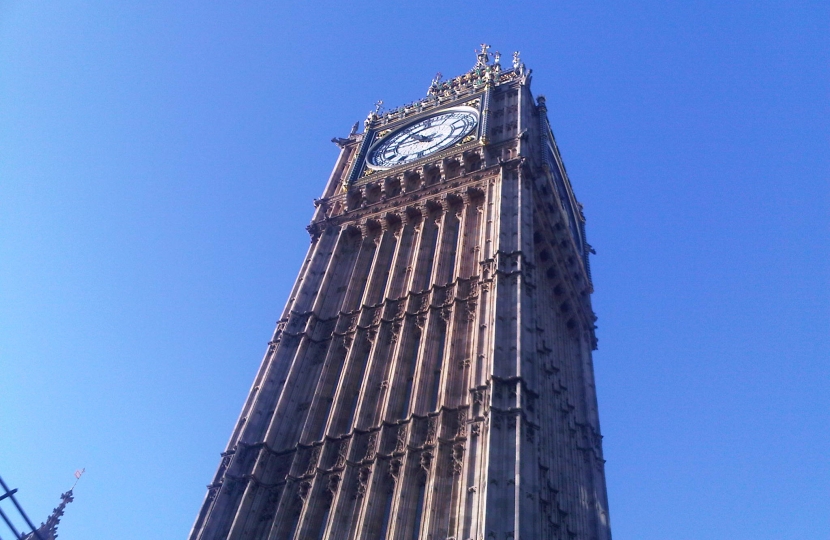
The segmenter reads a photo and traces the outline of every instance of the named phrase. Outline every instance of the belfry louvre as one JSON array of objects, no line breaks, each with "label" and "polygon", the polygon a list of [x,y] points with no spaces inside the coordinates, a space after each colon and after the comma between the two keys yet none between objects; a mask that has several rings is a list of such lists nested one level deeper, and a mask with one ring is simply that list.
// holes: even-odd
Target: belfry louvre
[{"label": "belfry louvre", "polygon": [[191,533],[191,540],[365,539],[370,540],[610,539],[602,449],[591,355],[596,346],[591,280],[583,213],[574,195],[548,121],[545,97],[530,94],[531,74],[516,52],[509,67],[484,44],[471,71],[448,81],[435,77],[425,98],[388,112],[370,112],[361,134],[355,125],[348,137],[334,140],[342,150],[309,225],[310,248]]}]

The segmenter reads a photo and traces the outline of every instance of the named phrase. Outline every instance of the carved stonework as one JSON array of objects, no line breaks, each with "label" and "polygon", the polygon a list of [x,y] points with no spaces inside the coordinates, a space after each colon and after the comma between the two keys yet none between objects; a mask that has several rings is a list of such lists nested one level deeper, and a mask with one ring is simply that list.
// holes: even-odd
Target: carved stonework
[{"label": "carved stonework", "polygon": [[287,323],[287,321],[281,321],[277,323],[276,329],[274,335],[274,340],[272,341],[276,341],[281,335],[285,330]]},{"label": "carved stonework", "polygon": [[395,316],[393,317],[396,319],[402,319],[404,316],[406,312],[406,306],[405,302],[402,300],[397,303]]},{"label": "carved stonework", "polygon": [[400,453],[404,452],[406,446],[407,432],[407,425],[402,425],[398,428],[396,440],[396,444],[394,449],[394,453]]},{"label": "carved stonework", "polygon": [[361,497],[365,496],[367,489],[368,481],[371,475],[371,469],[368,467],[362,467],[358,474],[358,479],[357,496]]},{"label": "carved stonework", "polygon": [[425,444],[428,445],[433,445],[436,443],[437,431],[438,417],[430,417],[428,421],[427,432]]},{"label": "carved stonework", "polygon": [[495,276],[497,269],[497,265],[496,261],[491,259],[481,263],[482,280],[487,281],[491,280]]},{"label": "carved stonework", "polygon": [[456,433],[456,437],[466,437],[467,432],[466,429],[467,412],[466,409],[460,409],[457,414],[458,428]]},{"label": "carved stonework", "polygon": [[333,474],[329,476],[326,486],[326,490],[332,497],[336,494],[339,488],[341,480],[341,476],[338,474]]},{"label": "carved stonework", "polygon": [[304,481],[299,484],[298,491],[298,496],[304,501],[307,499],[312,487],[311,483],[308,481]]},{"label": "carved stonework", "polygon": [[402,463],[400,459],[395,458],[390,461],[389,472],[395,481],[399,479]]},{"label": "carved stonework", "polygon": [[419,464],[422,470],[429,474],[432,465],[432,461],[434,456],[432,452],[427,450],[421,453],[419,460]]},{"label": "carved stonework", "polygon": [[349,441],[342,441],[338,448],[338,452],[334,468],[339,469],[344,467],[346,463],[349,445]]},{"label": "carved stonework", "polygon": [[464,313],[464,317],[466,321],[470,321],[474,320],[476,313],[476,309],[477,305],[475,301],[469,300],[463,304],[465,309]]},{"label": "carved stonework", "polygon": [[[535,102],[529,87],[530,73],[517,53],[513,60],[484,44],[477,50],[472,68],[456,77],[432,79],[427,97],[387,111],[378,106],[347,137],[334,138],[340,153],[308,227],[312,242],[279,320],[228,447],[239,452],[224,454],[189,539],[292,537],[320,540],[429,537],[438,540],[484,540],[492,528],[494,540],[523,536],[609,540],[601,442],[591,359],[597,338],[583,217],[553,136],[544,97]],[[544,488],[549,477],[571,486],[590,486],[587,503],[574,488],[552,494]],[[399,20],[384,32],[414,32]]]},{"label": "carved stonework", "polygon": [[378,432],[373,432],[369,437],[367,444],[367,449],[364,458],[365,461],[370,461],[374,460],[377,450]]},{"label": "carved stonework", "polygon": [[[474,298],[478,297],[479,293],[479,282],[475,280],[474,280],[470,282],[468,298]],[[472,303],[475,304],[475,302]]]},{"label": "carved stonework", "polygon": [[272,518],[276,511],[280,493],[278,489],[272,488],[268,490],[268,497],[260,512],[260,517],[259,521],[267,521]]},{"label": "carved stonework", "polygon": [[304,474],[305,476],[312,475],[316,472],[316,470],[319,460],[321,452],[322,446],[317,446],[313,448],[309,461],[307,468]]},{"label": "carved stonework", "polygon": [[452,465],[453,475],[458,475],[462,473],[463,467],[464,445],[460,443],[453,445],[452,456]]},{"label": "carved stonework", "polygon": [[444,306],[452,306],[454,302],[456,294],[456,283],[452,283],[448,284],[445,290],[445,297]]}]

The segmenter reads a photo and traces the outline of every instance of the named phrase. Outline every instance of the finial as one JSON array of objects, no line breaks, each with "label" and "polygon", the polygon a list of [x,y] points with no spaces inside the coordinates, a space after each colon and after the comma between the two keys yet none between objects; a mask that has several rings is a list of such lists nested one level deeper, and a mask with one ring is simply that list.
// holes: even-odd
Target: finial
[{"label": "finial", "polygon": [[481,49],[480,51],[476,51],[477,55],[477,62],[476,67],[481,67],[486,66],[489,62],[489,58],[491,54],[488,51],[490,47],[488,44],[483,43],[480,45]]},{"label": "finial", "polygon": [[382,108],[383,102],[382,100],[378,100],[375,104],[375,108],[368,114],[367,118],[364,122],[364,126],[368,129],[370,125],[378,119],[378,116]]},{"label": "finial", "polygon": [[521,64],[520,56],[520,52],[516,50],[513,54],[513,59],[512,63],[514,69],[518,69]]},{"label": "finial", "polygon": [[432,95],[438,91],[439,85],[441,80],[443,76],[441,72],[437,72],[430,84],[427,94]]},{"label": "finial", "polygon": [[498,51],[496,51],[493,56],[494,56],[494,63],[495,65],[499,65],[500,63],[500,52]]}]

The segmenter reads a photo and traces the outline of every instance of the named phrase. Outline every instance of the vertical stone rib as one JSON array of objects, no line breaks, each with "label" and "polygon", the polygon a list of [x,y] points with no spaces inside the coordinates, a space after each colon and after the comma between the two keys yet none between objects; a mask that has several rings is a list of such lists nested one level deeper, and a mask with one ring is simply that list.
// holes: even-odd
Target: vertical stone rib
[{"label": "vertical stone rib", "polygon": [[461,209],[462,202],[456,197],[445,197],[442,202],[442,223],[436,258],[436,262],[432,285],[443,286],[453,283],[456,277],[455,272],[457,249],[458,234],[460,226],[460,218],[458,213]]},{"label": "vertical stone rib", "polygon": [[[469,404],[470,368],[472,364],[471,354],[475,336],[475,323],[478,295],[478,280],[465,283],[466,294],[464,302],[456,302],[456,314],[454,318],[450,353],[451,361],[443,393],[444,406],[453,409]],[[462,408],[455,412],[457,424],[454,436],[463,438],[451,446],[450,452],[452,483],[446,490],[444,507],[449,509],[446,518],[446,532],[440,531],[444,535],[464,538],[465,500],[474,497],[475,490],[469,490],[474,484],[465,472],[469,467],[470,460],[475,458],[472,442],[469,438],[467,421],[473,408]],[[458,226],[457,255],[454,262],[454,273],[457,280],[469,278],[469,274],[463,274],[466,268],[472,268],[471,260],[480,250],[477,232],[480,214],[467,195],[462,206],[458,208],[460,221]]]},{"label": "vertical stone rib", "polygon": [[408,336],[413,347],[410,351],[405,348],[399,349],[401,357],[396,364],[396,373],[393,382],[393,392],[401,392],[397,396],[406,397],[405,401],[400,401],[397,410],[391,411],[395,416],[401,418],[407,418],[412,410],[413,397],[417,388],[416,369],[423,355],[423,346],[424,342],[421,338],[422,329],[426,323],[426,312],[422,312],[422,299],[428,300],[428,295],[419,299],[412,296],[412,291],[422,291],[432,268],[432,254],[434,254],[436,229],[435,222],[427,214],[427,208],[421,208],[419,213],[420,217],[418,232],[418,242],[413,245],[414,254],[409,260],[414,262],[414,270],[411,263],[407,269],[409,282],[407,290],[410,294],[406,301],[409,305],[408,312],[414,312],[416,316],[407,318]]},{"label": "vertical stone rib", "polygon": [[434,256],[440,227],[436,220],[438,216],[438,210],[431,204],[427,203],[421,210],[423,217],[423,223],[419,248],[411,284],[409,290],[412,292],[421,292],[429,289],[431,284],[434,264]]},{"label": "vertical stone rib", "polygon": [[[268,434],[264,437],[266,441],[278,441],[284,447],[290,447],[297,442],[293,436],[277,438],[271,431],[274,426],[296,430],[297,422],[293,421],[283,422],[287,415],[302,415],[303,411],[297,408],[298,393],[303,390],[293,383],[305,367],[305,353],[309,343],[308,327],[304,323],[302,329],[304,333],[301,343],[288,370],[287,380],[288,384],[282,386],[282,391],[272,414],[263,415],[262,423],[271,420]],[[236,514],[229,528],[227,535],[229,539],[241,538],[244,533],[245,518],[255,500],[257,492],[256,484],[249,481],[246,486],[237,506]],[[338,242],[335,254],[329,262],[340,259],[340,254],[349,261],[354,260],[351,256],[353,249],[349,241]],[[257,462],[256,455],[246,450],[245,455],[247,464],[233,472],[239,476],[251,474]],[[251,436],[250,442],[256,442],[262,439],[262,435],[246,432],[246,437]],[[234,461],[239,461],[243,454],[240,453]],[[291,326],[291,319],[289,319],[289,329]],[[333,296],[338,296],[336,290]],[[343,232],[348,235],[348,230]],[[292,317],[297,316],[292,312]],[[304,318],[301,323],[305,322]]]},{"label": "vertical stone rib", "polygon": [[411,289],[412,270],[416,261],[417,251],[423,227],[423,217],[420,209],[406,208],[403,213],[404,224],[400,239],[389,289],[387,293],[387,298],[398,299],[406,295]]},{"label": "vertical stone rib", "polygon": [[401,476],[398,500],[391,518],[391,523],[388,540],[407,540],[419,537],[420,527],[420,518],[423,513],[424,501],[426,490],[427,471],[423,470],[422,462],[432,461],[423,451],[418,453],[410,450],[407,454]]},{"label": "vertical stone rib", "polygon": [[[293,355],[294,350],[290,345],[297,346],[298,340],[286,339],[283,333],[286,323],[282,322],[275,331],[269,351],[263,361],[231,438],[227,450],[232,450],[238,441],[244,427],[248,424],[247,419],[258,402],[262,404],[259,408],[269,409],[268,403],[275,402],[282,386],[274,386],[275,376],[279,377],[279,370],[286,370],[290,364],[289,358]],[[304,309],[308,290],[318,288],[325,272],[316,269],[320,267],[326,268],[331,256],[332,245],[339,239],[338,231],[332,228],[325,231],[321,237],[310,249],[311,254],[304,264],[305,271],[298,278],[294,288],[299,298],[292,297],[286,305],[283,318],[287,320],[294,306]]]},{"label": "vertical stone rib", "polygon": [[319,475],[315,477],[311,487],[308,492],[293,536],[293,540],[317,540],[323,536],[322,533],[327,523],[328,514],[331,506],[331,502],[327,490],[327,478]]},{"label": "vertical stone rib", "polygon": [[[437,385],[433,410],[439,411],[445,408],[438,417],[440,424],[437,431],[448,436],[455,436],[459,428],[452,432],[453,424],[458,422],[458,407],[465,398],[463,389],[461,395],[447,396],[448,381],[456,379],[465,371],[464,358],[467,351],[457,345],[456,340],[464,341],[464,336],[456,337],[466,329],[459,322],[464,320],[466,311],[456,300],[461,285],[457,279],[457,257],[459,250],[459,234],[463,226],[463,207],[461,199],[447,197],[445,201],[445,211],[440,243],[441,248],[436,271],[436,285],[450,284],[445,289],[444,305],[439,314],[444,330],[443,343],[436,357],[432,384]],[[423,521],[426,537],[443,538],[448,536],[451,523],[455,521],[456,505],[452,503],[458,495],[459,476],[453,472],[456,467],[456,459],[463,459],[464,445],[460,442],[458,446],[451,444],[437,444],[434,471],[427,486],[425,506],[426,510]]]},{"label": "vertical stone rib", "polygon": [[492,393],[491,378],[495,338],[494,332],[496,300],[498,291],[493,258],[495,241],[500,227],[501,181],[492,179],[487,185],[482,208],[479,244],[480,248],[480,260],[474,261],[479,265],[476,269],[480,274],[480,313],[475,330],[477,334],[476,356],[473,360],[473,414],[482,419],[479,438],[474,442],[478,450],[476,468],[470,485],[476,489],[470,496],[469,511],[470,537],[475,538],[484,537],[487,533],[486,525],[488,496],[490,490],[488,473],[491,459],[490,444],[492,429],[491,397]]},{"label": "vertical stone rib", "polygon": [[378,460],[372,465],[371,480],[367,494],[364,498],[364,506],[360,514],[354,531],[348,538],[352,540],[377,540],[384,539],[394,495],[394,480],[389,471],[389,460]]},{"label": "vertical stone rib", "polygon": [[[429,308],[432,288],[434,284],[436,267],[434,255],[445,224],[439,213],[440,208],[428,202],[422,209],[422,233],[410,286],[410,295],[414,292],[425,292],[420,298],[410,296],[411,311],[416,312],[411,322],[409,335],[420,345],[410,351],[403,351],[403,362],[399,364],[395,384],[406,387],[405,397],[400,402],[399,417],[406,418],[415,411],[424,414],[433,408],[427,403],[429,390],[424,382],[424,369],[434,368],[434,355],[444,353],[435,349],[436,341],[442,340],[444,336],[432,340],[420,339],[421,328],[433,328],[437,323],[434,311]],[[395,502],[389,519],[394,526],[390,531],[390,538],[411,538],[419,532],[421,519],[427,511],[427,484],[435,455],[434,450],[424,449],[416,458],[412,450],[406,451],[406,457],[396,491],[401,494],[400,499]]]},{"label": "vertical stone rib", "polygon": [[[383,323],[384,305],[379,305],[372,310],[371,316],[364,319],[370,328],[366,331],[372,344],[372,350],[369,357],[363,380],[360,386],[362,390],[358,399],[353,427],[364,430],[374,427],[379,413],[378,409],[388,388],[386,377],[386,369],[388,365],[390,324]],[[388,277],[391,258],[394,256],[394,248],[397,243],[394,232],[387,230],[383,235],[371,276],[364,304],[368,304],[374,298],[381,298],[388,284]]]},{"label": "vertical stone rib", "polygon": [[443,341],[435,357],[432,385],[434,389],[431,399],[433,412],[445,407],[457,407],[459,402],[458,397],[447,399],[446,388],[450,378],[457,375],[459,368],[463,371],[463,359],[458,356],[465,353],[455,345],[458,322],[463,316],[464,310],[457,301],[461,285],[457,279],[456,271],[459,248],[459,235],[462,225],[462,201],[456,197],[447,197],[444,201],[444,212],[440,243],[440,250],[435,273],[435,286],[445,286],[443,304],[438,313],[443,332]]},{"label": "vertical stone rib", "polygon": [[459,260],[463,257],[464,251],[470,249],[463,234],[467,220],[464,206],[462,200],[452,201],[445,221],[452,227],[442,248],[447,254],[447,260],[443,262],[450,273],[444,278],[454,285],[447,288],[446,304],[453,307],[447,322],[447,335],[440,384],[438,408],[445,407],[454,409],[467,402],[467,393],[465,375],[470,365],[469,352],[467,346],[469,342],[469,323],[472,313],[469,309],[469,300],[462,302],[458,298],[469,289],[469,284],[460,282],[457,272],[460,268]]},{"label": "vertical stone rib", "polygon": [[[350,431],[359,391],[367,359],[373,347],[373,340],[369,339],[367,330],[355,330],[353,345],[348,356],[334,395],[334,401],[326,430],[327,434],[332,437],[347,433]],[[363,245],[366,252],[365,267],[361,269],[360,273],[355,275],[350,284],[351,288],[360,291],[360,296],[355,292],[356,301],[362,300],[367,281],[367,275],[371,269],[369,262],[370,258],[374,262],[377,251],[376,237],[364,239]],[[367,326],[367,314],[361,312],[352,316],[358,325]],[[354,304],[350,306],[343,306],[354,308]]]},{"label": "vertical stone rib", "polygon": [[391,376],[390,391],[387,395],[387,401],[384,405],[383,415],[387,422],[395,422],[409,417],[409,405],[414,384],[414,372],[419,351],[422,332],[423,322],[419,321],[421,315],[405,316],[402,320],[401,336],[399,340],[398,347],[394,352],[394,360],[391,369]]},{"label": "vertical stone rib", "polygon": [[[280,396],[284,381],[285,374],[292,364],[290,360],[294,355],[299,339],[283,336],[279,325],[274,337],[280,336],[275,351],[265,357],[263,368],[267,362],[267,369],[261,368],[256,380],[261,384],[253,387],[228,447],[228,452],[233,454],[227,469],[216,476],[221,487],[208,511],[213,519],[202,528],[197,521],[191,534],[194,538],[209,538],[214,536],[227,534],[239,514],[240,500],[244,500],[243,492],[239,488],[238,481],[224,482],[226,476],[242,477],[250,473],[254,465],[255,456],[239,447],[240,441],[254,441],[258,440],[269,419],[268,412]],[[325,264],[329,262],[326,257],[331,255],[323,252],[334,238],[339,238],[335,230],[322,238],[330,241],[321,241],[316,244],[313,258],[320,257],[316,264]],[[314,279],[308,279],[305,283],[311,283]],[[290,320],[282,326],[288,327]],[[248,498],[254,493],[248,492]]]},{"label": "vertical stone rib", "polygon": [[[517,511],[520,521],[518,531],[524,537],[540,537],[539,504],[526,504],[529,498],[536,497],[540,489],[537,450],[535,432],[537,426],[535,409],[527,406],[538,392],[536,385],[539,375],[533,353],[535,349],[535,303],[534,284],[531,279],[534,270],[533,215],[533,191],[524,167],[520,164],[517,168],[518,210],[518,233],[517,244],[519,249],[517,275],[519,286],[518,294],[516,360],[521,380],[517,387],[518,393],[516,406],[522,409],[518,419],[516,432],[519,462],[517,466],[517,498],[523,501]],[[520,92],[519,119],[523,114],[524,92]]]},{"label": "vertical stone rib", "polygon": [[[308,376],[314,391],[306,393],[303,401],[290,403],[286,401],[285,407],[299,407],[309,410],[302,421],[288,422],[273,422],[271,431],[266,439],[272,445],[281,446],[285,445],[287,431],[298,431],[298,435],[290,437],[288,441],[293,444],[298,440],[308,443],[318,440],[324,421],[324,416],[330,404],[323,398],[327,395],[321,391],[327,386],[338,371],[345,355],[341,346],[342,340],[332,340],[331,333],[339,320],[335,319],[319,323],[319,332],[313,336],[316,340],[313,346],[316,350],[308,365],[314,370]],[[329,281],[321,291],[314,308],[318,313],[322,312],[325,296],[342,297],[342,292],[337,292],[342,286],[342,280]],[[352,258],[337,257],[331,260],[335,266],[342,265],[348,267]],[[355,239],[354,232],[344,230],[342,234],[344,243],[353,243]],[[346,251],[345,245],[342,251]]]},{"label": "vertical stone rib", "polygon": [[[475,361],[473,357],[478,334],[476,330],[478,306],[480,291],[477,279],[467,285],[467,294],[463,303],[458,303],[453,325],[450,369],[443,392],[445,406],[449,408],[466,407],[458,410],[456,436],[464,438],[452,446],[451,453],[453,483],[447,494],[446,506],[450,508],[447,523],[447,534],[466,539],[470,533],[464,526],[471,509],[467,501],[475,501],[478,490],[475,474],[481,430],[480,424],[476,424],[476,439],[470,438],[467,420],[477,412],[470,405],[470,392],[472,384],[472,367]],[[458,242],[456,269],[458,275],[471,265],[469,259],[476,262],[470,255],[480,253],[481,249],[479,234],[481,213],[475,205],[470,205],[469,201],[461,211],[462,222],[459,229],[464,232]]]},{"label": "vertical stone rib", "polygon": [[518,278],[514,271],[514,252],[519,248],[519,189],[515,172],[502,167],[502,175],[499,238],[498,247],[494,254],[498,270],[496,279],[497,295],[495,330],[496,339],[493,363],[493,375],[498,378],[493,383],[493,406],[500,410],[493,410],[490,446],[490,459],[487,513],[486,518],[488,531],[493,530],[499,535],[518,534],[520,498],[517,454],[519,442],[517,420],[514,412],[518,395],[516,384],[519,331],[517,327],[520,296]]},{"label": "vertical stone rib", "polygon": [[[303,335],[301,346],[291,363],[291,367],[287,377],[287,385],[283,386],[287,391],[282,392],[271,421],[269,429],[264,440],[281,449],[293,446],[301,437],[300,429],[308,416],[304,412],[313,410],[309,406],[301,407],[306,402],[299,399],[316,399],[311,392],[312,386],[316,390],[319,385],[320,375],[307,378],[307,384],[299,390],[306,393],[295,393],[296,389],[294,383],[303,371],[304,368],[319,373],[327,365],[322,361],[327,349],[326,345],[315,344],[312,358],[306,358],[306,351],[310,348],[312,335],[307,333]],[[355,248],[355,232],[347,228],[341,231],[340,238],[329,263],[326,275],[312,309],[321,319],[330,318],[333,304],[344,296],[343,285],[343,273],[332,272],[332,267],[343,266],[351,269],[357,254]],[[287,437],[288,432],[296,432],[293,436]]]},{"label": "vertical stone rib", "polygon": [[298,522],[304,500],[299,493],[301,481],[294,481],[287,484],[275,515],[271,529],[268,535],[268,540],[287,540],[293,537],[294,531]]},{"label": "vertical stone rib", "polygon": [[356,491],[356,486],[358,481],[359,467],[347,464],[338,487],[332,495],[331,511],[328,516],[328,523],[325,529],[325,538],[347,538],[352,522],[355,518],[355,510],[360,507]]}]

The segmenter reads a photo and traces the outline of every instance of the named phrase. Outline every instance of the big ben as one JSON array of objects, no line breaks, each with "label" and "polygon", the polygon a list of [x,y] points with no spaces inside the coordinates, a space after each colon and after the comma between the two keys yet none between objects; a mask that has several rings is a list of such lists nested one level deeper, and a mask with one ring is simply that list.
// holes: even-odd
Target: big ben
[{"label": "big ben", "polygon": [[334,139],[341,151],[308,226],[310,247],[192,530],[190,540],[400,540],[611,539],[592,357],[596,344],[589,255],[583,211],[575,197],[548,120],[545,97],[531,95],[531,73],[516,52],[506,65],[483,44],[470,71],[447,81],[436,75],[423,99],[385,112],[378,107],[368,115],[361,133],[356,125],[346,138]]}]

